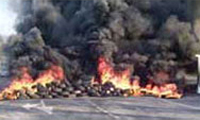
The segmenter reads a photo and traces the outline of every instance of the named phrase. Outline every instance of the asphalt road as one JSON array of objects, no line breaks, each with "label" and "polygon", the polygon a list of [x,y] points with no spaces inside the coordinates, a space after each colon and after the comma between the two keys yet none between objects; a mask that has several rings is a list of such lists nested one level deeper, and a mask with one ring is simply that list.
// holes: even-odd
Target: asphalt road
[{"label": "asphalt road", "polygon": [[152,120],[200,120],[200,96],[195,95],[193,96],[187,96],[181,99],[174,100],[172,99],[162,99],[151,97],[142,97],[134,98],[136,97],[124,98],[85,98],[63,99],[57,99],[35,100],[27,100],[5,101],[0,101],[0,120],[93,120],[91,119],[100,120],[147,120],[145,119]]}]

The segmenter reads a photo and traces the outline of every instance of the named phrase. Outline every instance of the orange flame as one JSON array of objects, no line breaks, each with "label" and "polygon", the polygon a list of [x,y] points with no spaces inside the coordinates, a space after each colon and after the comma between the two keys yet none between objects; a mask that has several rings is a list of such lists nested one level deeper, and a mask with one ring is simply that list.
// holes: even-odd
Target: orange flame
[{"label": "orange flame", "polygon": [[44,86],[48,83],[55,81],[59,82],[64,79],[64,72],[62,68],[58,66],[51,66],[49,69],[44,71],[39,74],[38,78],[34,80],[29,73],[29,72],[28,68],[24,67],[21,68],[22,75],[18,78],[13,79],[11,84],[0,93],[0,99],[3,99],[4,95],[6,94],[9,99],[17,99],[17,95],[16,95],[15,91],[22,90],[29,90],[34,93],[34,92],[38,92],[36,90],[32,88],[35,85],[40,84]]},{"label": "orange flame", "polygon": [[158,97],[173,98],[181,98],[182,96],[182,95],[178,93],[178,89],[176,85],[177,84],[165,84],[158,86],[159,85],[154,85],[153,82],[149,81],[149,85],[148,83],[145,87],[141,87],[140,84],[140,80],[138,79],[133,79],[132,82],[130,78],[131,74],[131,73],[129,69],[127,69],[121,72],[115,71],[114,69],[104,57],[100,57],[98,61],[98,78],[93,78],[92,80],[92,84],[99,84],[97,83],[105,84],[106,82],[110,82],[117,88],[119,88],[125,90],[129,89],[131,92],[133,96],[150,95],[148,94],[153,95]]},{"label": "orange flame", "polygon": [[98,63],[98,73],[100,78],[100,82],[103,84],[105,84],[107,82],[112,82],[114,86],[118,87],[116,88],[126,89],[130,89],[131,85],[130,87],[130,73],[131,73],[129,69],[127,69],[121,72],[116,72],[113,68],[105,59],[106,58],[100,57],[98,61],[99,65]]}]

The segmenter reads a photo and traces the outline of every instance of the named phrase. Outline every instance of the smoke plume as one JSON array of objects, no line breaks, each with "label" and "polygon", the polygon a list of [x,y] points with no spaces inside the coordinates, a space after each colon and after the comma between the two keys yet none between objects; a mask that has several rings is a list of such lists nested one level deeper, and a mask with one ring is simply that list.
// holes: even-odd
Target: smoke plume
[{"label": "smoke plume", "polygon": [[[148,76],[148,72],[157,80],[163,78],[157,78],[157,73],[160,71],[164,71],[172,77],[176,74],[176,69],[186,62],[190,63],[194,63],[194,54],[200,52],[199,46],[200,44],[195,38],[195,34],[191,32],[193,28],[191,25],[191,16],[188,15],[188,4],[187,0],[105,0],[34,0],[21,0],[20,6],[18,12],[18,21],[16,27],[17,32],[22,35],[23,41],[16,48],[14,53],[17,58],[24,55],[23,51],[24,47],[35,50],[25,55],[31,55],[42,56],[51,51],[51,48],[61,55],[62,60],[54,59],[53,60],[48,57],[42,57],[42,61],[53,61],[57,63],[64,64],[70,62],[63,62],[63,58],[74,62],[75,66],[71,67],[75,72],[71,74],[82,73],[89,71],[93,71],[97,57],[103,54],[108,59],[110,59],[116,67],[119,66],[122,68],[126,66],[134,66],[135,70],[135,73],[141,77]],[[41,45],[42,55],[39,55],[40,52],[36,52]],[[32,34],[39,37],[33,37]],[[47,45],[51,47],[46,48]],[[33,44],[36,42],[36,46]],[[53,58],[57,58],[54,55]],[[30,65],[31,63],[26,63]]]}]

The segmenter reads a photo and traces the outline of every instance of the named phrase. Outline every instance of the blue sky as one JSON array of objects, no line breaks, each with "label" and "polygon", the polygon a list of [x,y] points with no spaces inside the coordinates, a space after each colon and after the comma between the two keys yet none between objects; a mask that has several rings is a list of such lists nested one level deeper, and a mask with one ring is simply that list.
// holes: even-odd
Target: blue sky
[{"label": "blue sky", "polygon": [[[13,12],[11,8],[9,8],[9,0],[0,0],[0,35],[4,36],[8,36],[12,34],[15,34],[14,26],[16,18],[16,14]],[[16,0],[11,0],[14,1]]]}]

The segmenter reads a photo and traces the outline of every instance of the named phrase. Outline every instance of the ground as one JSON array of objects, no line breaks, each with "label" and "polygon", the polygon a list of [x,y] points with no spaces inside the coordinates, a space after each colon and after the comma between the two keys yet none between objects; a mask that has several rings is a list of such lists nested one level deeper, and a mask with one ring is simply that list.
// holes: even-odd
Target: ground
[{"label": "ground", "polygon": [[172,99],[162,99],[151,97],[141,97],[119,98],[82,98],[66,99],[32,100],[0,101],[0,120],[88,120],[92,119],[99,120],[110,120],[114,119],[125,120],[147,120],[145,119],[152,120],[200,120],[200,96],[194,95],[192,96],[187,96],[181,99],[174,100]]}]

